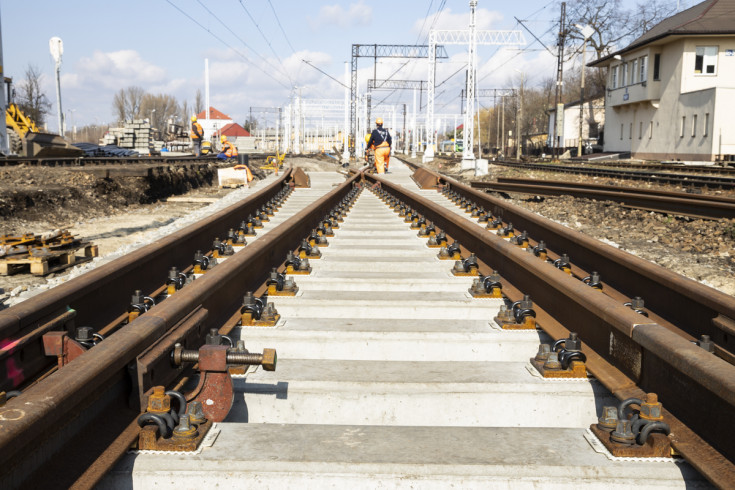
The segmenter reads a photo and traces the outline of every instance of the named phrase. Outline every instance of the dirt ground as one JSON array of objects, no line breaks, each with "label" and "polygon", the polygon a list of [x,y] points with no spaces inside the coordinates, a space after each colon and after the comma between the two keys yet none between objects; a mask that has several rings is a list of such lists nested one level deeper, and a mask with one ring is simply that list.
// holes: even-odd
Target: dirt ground
[{"label": "dirt ground", "polygon": [[[179,172],[175,169],[152,177],[99,177],[83,168],[6,166],[0,168],[0,235],[17,235],[26,233],[43,234],[59,229],[67,230],[75,236],[98,245],[100,257],[121,253],[126,247],[150,241],[156,231],[228,195],[234,190],[217,188],[216,168],[215,164],[200,172]],[[42,277],[25,274],[0,277],[0,307],[16,301],[18,295],[29,289],[51,287],[73,274],[76,267]],[[341,168],[338,161],[325,156],[313,158],[288,158],[286,164],[300,167],[307,171],[334,171]]]},{"label": "dirt ground", "polygon": [[[669,215],[627,208],[611,201],[595,201],[564,196],[555,197],[492,193],[524,208],[685,276],[735,296],[735,219],[708,220]],[[561,180],[634,187],[659,188],[682,192],[686,189],[626,180],[564,174],[547,171],[518,170],[490,164],[490,174],[480,180],[493,180],[499,177],[519,177],[543,180]],[[438,159],[430,165],[436,170],[465,182],[476,179],[472,170],[461,171],[458,160]],[[735,197],[735,191],[709,191],[714,195]]]}]

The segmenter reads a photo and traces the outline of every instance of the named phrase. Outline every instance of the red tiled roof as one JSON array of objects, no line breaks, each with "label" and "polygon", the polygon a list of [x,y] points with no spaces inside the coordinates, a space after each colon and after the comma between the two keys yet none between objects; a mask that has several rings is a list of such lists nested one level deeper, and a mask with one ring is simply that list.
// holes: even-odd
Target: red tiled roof
[{"label": "red tiled roof", "polygon": [[248,131],[238,124],[236,123],[232,123],[225,126],[213,134],[218,137],[224,135],[228,137],[250,137],[251,135]]},{"label": "red tiled roof", "polygon": [[[210,106],[209,111],[210,109],[210,120],[220,119],[221,120],[231,120],[231,117]],[[197,114],[197,119],[206,119],[206,110]]]}]

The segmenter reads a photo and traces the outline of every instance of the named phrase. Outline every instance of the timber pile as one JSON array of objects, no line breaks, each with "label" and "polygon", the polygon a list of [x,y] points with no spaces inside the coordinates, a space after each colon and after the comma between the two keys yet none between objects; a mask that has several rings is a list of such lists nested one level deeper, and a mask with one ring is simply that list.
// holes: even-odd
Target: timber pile
[{"label": "timber pile", "polygon": [[[46,275],[91,260],[98,255],[98,246],[74,237],[66,230],[56,230],[51,233],[42,235],[26,234],[18,236],[0,235],[0,275],[10,275],[20,273],[30,273],[34,275]],[[76,254],[81,251],[81,255]]]}]

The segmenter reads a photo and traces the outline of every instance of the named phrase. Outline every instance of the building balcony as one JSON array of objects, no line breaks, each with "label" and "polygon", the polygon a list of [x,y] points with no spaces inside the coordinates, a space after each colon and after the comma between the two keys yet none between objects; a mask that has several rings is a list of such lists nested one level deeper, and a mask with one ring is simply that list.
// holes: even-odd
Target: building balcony
[{"label": "building balcony", "polygon": [[608,89],[607,93],[608,99],[608,106],[614,107],[644,102],[650,102],[655,105],[660,98],[661,86],[661,81],[647,81],[625,86],[614,89]]}]

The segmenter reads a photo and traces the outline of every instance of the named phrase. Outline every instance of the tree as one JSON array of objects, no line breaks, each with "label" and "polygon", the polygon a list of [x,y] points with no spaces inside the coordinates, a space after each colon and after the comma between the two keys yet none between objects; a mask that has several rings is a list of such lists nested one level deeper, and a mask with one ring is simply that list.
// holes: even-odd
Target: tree
[{"label": "tree", "polygon": [[117,92],[114,97],[113,102],[113,111],[117,115],[119,123],[128,120],[139,118],[141,115],[141,104],[145,91],[141,87],[131,86]]},{"label": "tree", "polygon": [[46,115],[51,111],[51,104],[46,95],[42,92],[41,87],[42,76],[39,67],[29,64],[25,71],[25,77],[18,85],[17,92],[16,103],[20,110],[28,116],[39,126],[44,124]]},{"label": "tree", "polygon": [[140,108],[140,113],[143,118],[150,118],[152,126],[162,130],[166,129],[169,118],[174,118],[179,115],[181,109],[175,97],[170,95],[162,94],[155,95],[149,94],[144,94],[141,101]]},{"label": "tree", "polygon": [[197,89],[196,95],[195,96],[194,107],[194,111],[197,115],[198,114],[205,110],[204,105],[204,103],[200,89]]}]

